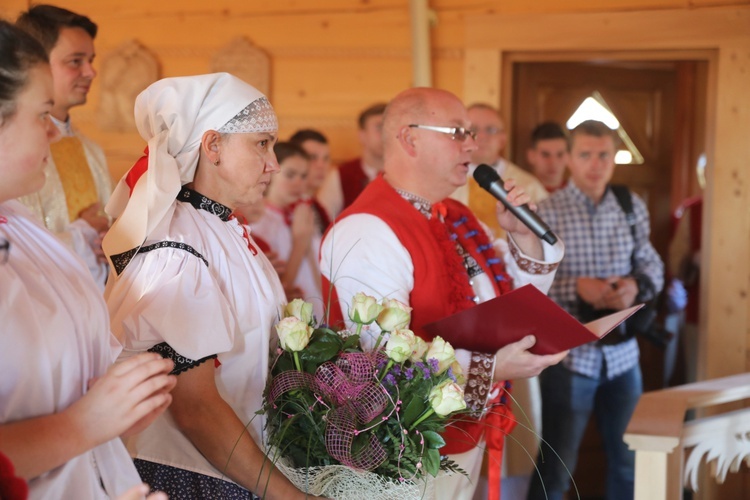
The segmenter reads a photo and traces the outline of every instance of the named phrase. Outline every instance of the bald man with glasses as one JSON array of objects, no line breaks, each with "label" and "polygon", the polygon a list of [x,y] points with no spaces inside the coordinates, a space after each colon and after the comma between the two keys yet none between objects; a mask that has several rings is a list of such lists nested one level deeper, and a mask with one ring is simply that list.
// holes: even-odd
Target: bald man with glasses
[{"label": "bald man with glasses", "polygon": [[[554,247],[540,241],[508,211],[499,208],[499,223],[509,234],[508,242],[493,242],[467,206],[447,197],[466,181],[472,154],[477,148],[466,108],[455,95],[438,89],[418,88],[402,92],[387,106],[383,121],[384,175],[374,180],[326,233],[321,250],[321,268],[324,278],[324,295],[328,297],[328,283],[333,284],[330,323],[343,323],[354,293],[363,292],[379,299],[388,297],[412,306],[411,330],[426,340],[431,340],[423,326],[531,282],[545,292],[551,284],[564,250],[560,241]],[[527,350],[536,342],[532,335],[490,354],[457,349],[455,355],[467,378],[465,398],[474,418],[464,418],[460,429],[450,428],[444,436],[448,444],[441,450],[468,472],[469,479],[460,474],[438,479],[435,488],[438,498],[471,499],[478,484],[484,448],[491,449],[492,469],[499,476],[498,453],[502,453],[502,439],[513,423],[506,396],[509,379],[533,376],[563,358],[565,353],[538,357]],[[507,181],[510,202],[519,205],[530,201],[524,190]],[[379,332],[376,325],[362,332],[363,344],[372,346]],[[499,488],[499,480],[490,486]]]}]

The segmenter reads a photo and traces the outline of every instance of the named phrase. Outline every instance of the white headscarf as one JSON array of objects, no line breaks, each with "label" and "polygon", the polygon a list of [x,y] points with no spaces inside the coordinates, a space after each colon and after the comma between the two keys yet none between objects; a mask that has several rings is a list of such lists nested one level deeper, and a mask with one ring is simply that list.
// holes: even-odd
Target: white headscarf
[{"label": "white headscarf", "polygon": [[227,73],[163,79],[151,85],[137,97],[135,105],[135,120],[139,133],[148,143],[148,168],[135,182],[131,192],[131,185],[135,178],[130,172],[121,178],[105,210],[116,220],[104,239],[102,246],[112,265],[115,258],[121,272],[149,235],[165,217],[171,217],[180,188],[194,179],[200,151],[201,138],[206,131],[213,130],[225,133],[277,132],[278,125],[274,111],[264,95],[252,86]]}]

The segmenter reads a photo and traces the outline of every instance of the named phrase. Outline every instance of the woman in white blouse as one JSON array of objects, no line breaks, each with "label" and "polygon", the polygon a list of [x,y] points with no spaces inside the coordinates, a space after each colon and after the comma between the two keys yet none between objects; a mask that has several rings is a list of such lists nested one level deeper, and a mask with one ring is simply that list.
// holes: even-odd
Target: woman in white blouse
[{"label": "woman in white blouse", "polygon": [[52,104],[52,77],[44,50],[31,36],[0,20],[0,225],[0,401],[0,451],[10,459],[20,477],[28,481],[30,498],[107,499],[131,490],[129,495],[140,496],[140,479],[118,436],[144,428],[170,404],[175,378],[168,374],[173,364],[149,353],[112,367],[113,349],[120,349],[110,336],[107,309],[84,263],[40,224],[15,198],[40,190],[45,180],[43,169],[49,155],[49,144],[59,133],[48,117]]}]

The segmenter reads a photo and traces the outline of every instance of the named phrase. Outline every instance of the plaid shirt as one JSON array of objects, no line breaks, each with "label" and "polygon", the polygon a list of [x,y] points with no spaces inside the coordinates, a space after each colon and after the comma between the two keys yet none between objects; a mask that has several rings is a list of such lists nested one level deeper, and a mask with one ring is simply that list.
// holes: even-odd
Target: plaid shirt
[{"label": "plaid shirt", "polygon": [[[579,304],[576,292],[576,282],[579,277],[593,277],[626,276],[636,274],[647,277],[653,283],[655,292],[661,291],[664,281],[664,264],[649,240],[650,227],[648,210],[640,197],[633,195],[633,209],[636,220],[636,245],[624,213],[612,191],[608,189],[599,204],[596,204],[570,181],[567,186],[540,203],[538,214],[566,244],[566,254],[559,267],[549,295],[557,303],[572,315],[579,317]],[[597,379],[601,374],[602,362],[606,360],[607,379],[611,379],[625,372],[638,363],[639,355],[637,342],[634,338],[616,345],[604,346],[591,343],[573,349],[563,362],[569,370]],[[654,297],[644,296],[639,292],[638,300],[647,300]]]}]

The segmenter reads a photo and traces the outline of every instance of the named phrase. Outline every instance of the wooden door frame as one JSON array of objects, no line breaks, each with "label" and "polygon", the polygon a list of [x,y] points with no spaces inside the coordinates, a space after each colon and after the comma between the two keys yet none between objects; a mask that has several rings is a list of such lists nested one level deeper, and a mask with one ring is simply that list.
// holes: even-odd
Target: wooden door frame
[{"label": "wooden door frame", "polygon": [[750,146],[746,133],[750,128],[750,95],[746,88],[750,72],[750,7],[710,7],[686,9],[599,13],[525,14],[486,14],[467,17],[465,27],[464,102],[486,102],[501,106],[505,111],[512,112],[513,63],[521,61],[580,61],[641,59],[646,60],[702,60],[708,63],[706,150],[710,165],[704,196],[705,200],[703,231],[699,378],[715,378],[749,371],[750,302]]}]

